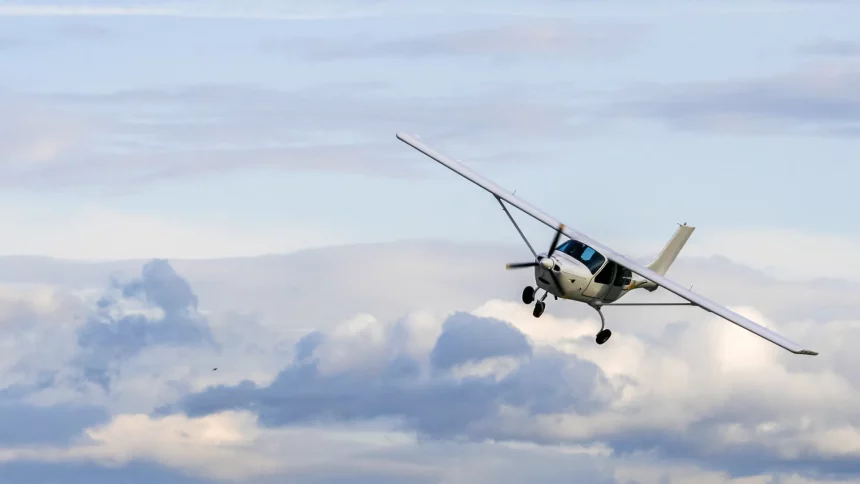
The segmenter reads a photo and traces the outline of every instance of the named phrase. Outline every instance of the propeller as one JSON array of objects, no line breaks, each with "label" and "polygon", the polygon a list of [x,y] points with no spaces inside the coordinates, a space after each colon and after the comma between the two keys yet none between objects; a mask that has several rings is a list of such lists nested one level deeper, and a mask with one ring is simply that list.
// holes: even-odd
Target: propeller
[{"label": "propeller", "polygon": [[506,269],[519,269],[540,266],[547,270],[551,277],[554,284],[562,294],[564,294],[564,290],[555,272],[552,270],[556,263],[552,256],[556,249],[564,227],[564,224],[560,224],[554,236],[547,254],[545,257],[538,257],[535,261],[531,262],[510,263],[506,265]]}]

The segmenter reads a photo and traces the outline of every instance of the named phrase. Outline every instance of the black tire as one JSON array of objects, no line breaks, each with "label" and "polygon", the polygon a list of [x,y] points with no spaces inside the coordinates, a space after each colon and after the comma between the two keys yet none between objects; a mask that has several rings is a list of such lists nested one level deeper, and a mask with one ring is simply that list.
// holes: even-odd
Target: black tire
[{"label": "black tire", "polygon": [[533,315],[535,318],[539,318],[543,313],[545,308],[545,304],[544,303],[539,301],[535,305],[535,307],[533,311]]},{"label": "black tire", "polygon": [[605,343],[610,338],[612,333],[609,329],[604,329],[597,334],[596,339],[597,344],[601,345]]},{"label": "black tire", "polygon": [[535,293],[535,289],[530,286],[526,286],[523,291],[522,296],[522,300],[524,304],[531,304],[534,300]]}]

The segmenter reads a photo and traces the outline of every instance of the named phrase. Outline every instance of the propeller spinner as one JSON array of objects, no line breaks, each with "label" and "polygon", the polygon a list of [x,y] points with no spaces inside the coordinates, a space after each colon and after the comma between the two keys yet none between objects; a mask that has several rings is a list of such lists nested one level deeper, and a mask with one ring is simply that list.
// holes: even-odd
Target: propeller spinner
[{"label": "propeller spinner", "polygon": [[564,227],[564,224],[560,224],[552,241],[547,254],[545,257],[538,256],[535,261],[531,262],[513,263],[506,264],[506,269],[516,269],[540,266],[547,270],[551,277],[555,286],[563,296],[564,290],[555,272],[552,269],[558,264],[552,256],[556,249]]}]

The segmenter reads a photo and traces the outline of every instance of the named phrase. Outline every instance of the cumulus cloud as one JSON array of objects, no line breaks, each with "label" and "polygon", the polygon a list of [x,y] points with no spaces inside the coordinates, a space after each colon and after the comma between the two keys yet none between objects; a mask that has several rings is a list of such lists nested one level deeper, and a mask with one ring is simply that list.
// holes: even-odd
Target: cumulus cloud
[{"label": "cumulus cloud", "polygon": [[106,408],[96,406],[61,404],[53,406],[35,406],[11,399],[0,391],[0,446],[11,446],[54,445],[73,442],[83,429],[109,421],[110,415]]},{"label": "cumulus cloud", "polygon": [[[323,421],[360,421],[380,418],[401,419],[406,428],[428,438],[501,438],[507,431],[493,428],[493,421],[503,417],[509,407],[540,414],[572,409],[587,413],[605,403],[602,376],[597,368],[574,357],[562,359],[551,350],[532,356],[530,347],[520,332],[499,320],[479,319],[461,314],[447,319],[429,355],[423,355],[430,365],[423,364],[403,346],[412,336],[402,322],[387,327],[379,323],[367,330],[376,334],[376,344],[368,345],[367,333],[347,323],[349,338],[334,351],[328,350],[326,341],[314,348],[314,360],[297,363],[283,370],[271,384],[261,388],[248,381],[233,387],[215,387],[185,400],[182,406],[192,416],[233,409],[254,410],[265,425],[276,426]],[[332,359],[344,360],[344,353],[355,353],[346,364],[333,365]],[[485,368],[474,368],[475,363],[483,363]],[[405,337],[393,338],[394,333]]]},{"label": "cumulus cloud", "polygon": [[[265,426],[280,427],[311,422],[354,422],[385,418],[400,422],[400,430],[412,430],[424,438],[531,442],[537,444],[603,444],[621,454],[656,453],[666,459],[687,460],[724,469],[736,476],[788,469],[821,475],[834,465],[855,473],[851,465],[858,457],[852,435],[858,430],[860,395],[854,379],[817,366],[787,365],[789,354],[723,321],[702,314],[665,326],[657,339],[622,333],[605,346],[597,346],[592,339],[599,325],[595,318],[564,322],[582,336],[564,338],[567,328],[549,345],[532,346],[534,354],[515,353],[518,357],[505,362],[505,339],[486,337],[505,325],[493,328],[485,318],[453,316],[472,331],[450,330],[458,326],[440,323],[442,330],[423,362],[399,352],[392,336],[399,325],[378,324],[375,353],[363,356],[360,349],[350,364],[324,374],[319,371],[323,356],[289,366],[267,387],[247,382],[234,386],[218,386],[184,399],[180,407],[192,417],[232,410],[253,411]],[[437,349],[456,341],[455,347],[469,348],[458,339],[493,341],[494,352],[475,344],[469,358],[459,358],[461,372],[432,365]],[[538,327],[521,303],[496,303],[480,311],[528,332]],[[829,322],[825,324],[780,326],[751,309],[734,308],[779,331],[804,328],[801,338],[825,327],[839,327],[846,332],[856,323]],[[314,348],[313,355],[327,355],[324,341]],[[819,340],[836,355],[842,351]],[[537,337],[547,341],[547,335],[538,328]],[[340,348],[362,348],[361,343]]]},{"label": "cumulus cloud", "polygon": [[[290,280],[306,284],[314,268],[274,257],[226,261],[150,261],[142,271],[138,263],[56,265],[102,284],[86,283],[87,290],[6,285],[6,299],[0,299],[0,342],[18,351],[2,353],[0,404],[0,472],[19,476],[37,462],[45,469],[91,469],[92,476],[107,476],[109,468],[156,473],[177,481],[332,482],[345,478],[403,482],[525,482],[540,476],[548,482],[566,482],[574,475],[593,482],[772,482],[809,482],[856,479],[860,429],[860,362],[850,343],[860,327],[855,306],[838,307],[825,314],[810,309],[857,292],[846,280],[830,286],[780,280],[722,259],[679,259],[671,275],[758,321],[822,352],[812,359],[792,355],[724,321],[694,308],[605,309],[614,337],[603,347],[593,341],[600,322],[591,309],[556,301],[539,320],[519,301],[518,278],[488,284],[481,263],[508,259],[484,248],[412,243],[351,247],[298,254],[298,260],[354,260],[341,268],[347,281],[366,273],[363,263],[379,267],[379,278],[395,275],[400,264],[378,265],[374,261],[431,260],[437,266],[460,267],[464,257],[478,267],[473,271],[428,270],[425,277],[395,312],[377,292],[355,290],[336,314],[323,305],[303,305],[304,316],[261,305],[244,314],[227,311],[243,305],[241,290],[294,304],[304,294],[288,290]],[[110,386],[97,392],[76,385],[77,360],[100,349],[113,356]],[[52,271],[35,265],[20,278],[45,278]],[[105,292],[102,271],[138,274],[118,276]],[[94,331],[102,345],[82,343],[78,336]],[[472,285],[488,291],[467,299],[460,294]],[[245,286],[255,280],[268,285],[268,292]],[[630,297],[661,300],[661,292]],[[205,332],[185,331],[205,322]],[[489,300],[494,295],[510,294],[509,300]]]},{"label": "cumulus cloud", "polygon": [[200,419],[192,420],[181,417],[169,417],[162,419],[152,419],[145,415],[133,414],[117,416],[110,422],[87,429],[82,440],[72,448],[57,447],[37,450],[23,448],[0,450],[0,461],[14,460],[52,462],[70,462],[91,460],[111,467],[124,464],[132,460],[153,461],[175,468],[195,469],[201,475],[208,477],[234,478],[268,474],[280,465],[276,460],[263,458],[242,448],[254,437],[253,433],[255,417],[247,414],[227,413]]},{"label": "cumulus cloud", "polygon": [[492,358],[530,356],[532,349],[524,335],[511,325],[485,318],[478,319],[468,318],[461,314],[457,314],[447,320],[435,345],[429,356],[431,364],[436,368],[447,369],[470,362],[476,362]]},{"label": "cumulus cloud", "polygon": [[[168,432],[161,436],[160,444],[145,451],[140,446],[155,439],[146,433],[159,432],[165,422],[147,423],[147,416],[121,412],[147,411],[182,394],[200,390],[212,381],[211,363],[223,354],[241,360],[213,378],[215,382],[229,381],[238,369],[244,379],[255,374],[266,378],[257,353],[266,348],[273,359],[280,356],[266,344],[278,345],[276,331],[260,339],[258,324],[229,314],[225,317],[244,331],[227,339],[231,348],[222,350],[224,314],[209,318],[201,312],[198,299],[189,285],[164,259],[144,264],[139,276],[125,280],[114,279],[107,290],[90,286],[81,291],[59,285],[43,286],[29,284],[3,285],[0,294],[0,410],[0,464],[4,475],[27,475],[29,481],[41,474],[26,465],[27,461],[59,464],[89,462],[112,467],[162,459],[170,465],[168,454],[158,450],[171,448]],[[189,432],[216,442],[205,459],[211,457],[210,470],[226,459],[217,455],[224,439],[232,443],[230,430],[238,425],[229,415],[212,422],[206,419],[188,423]],[[264,464],[251,453],[231,463],[233,470],[243,462],[260,470]],[[256,336],[257,348],[246,348],[248,334]],[[109,472],[92,469],[86,474],[94,478]],[[85,383],[90,380],[102,388],[101,395]],[[249,372],[241,369],[249,363],[257,366]],[[146,475],[165,474],[154,470],[145,470]],[[183,427],[168,419],[166,425]]]},{"label": "cumulus cloud", "polygon": [[[187,282],[178,276],[165,260],[154,260],[143,267],[142,277],[127,283],[114,283],[119,295],[108,294],[97,300],[98,313],[88,319],[87,323],[78,330],[78,344],[81,349],[79,360],[87,379],[97,383],[105,389],[109,389],[111,376],[109,371],[112,365],[137,355],[146,347],[159,345],[192,346],[200,344],[216,346],[207,321],[198,312],[197,299]],[[128,307],[129,303],[144,302],[144,307]]]}]

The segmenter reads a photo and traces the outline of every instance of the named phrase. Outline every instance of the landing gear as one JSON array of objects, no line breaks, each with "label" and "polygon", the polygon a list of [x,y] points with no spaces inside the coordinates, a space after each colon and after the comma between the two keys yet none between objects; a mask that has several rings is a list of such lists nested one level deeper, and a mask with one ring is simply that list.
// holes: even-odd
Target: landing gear
[{"label": "landing gear", "polygon": [[600,331],[596,334],[596,340],[597,344],[602,345],[610,338],[612,334],[610,330],[605,328],[605,319],[602,313],[600,306],[592,305],[592,306],[598,313],[600,317],[601,321],[601,327]]},{"label": "landing gear", "polygon": [[605,343],[611,336],[611,331],[608,329],[604,329],[597,333],[596,340],[597,344],[601,345]]},{"label": "landing gear", "polygon": [[536,292],[534,288],[530,286],[526,286],[523,291],[522,296],[522,300],[524,304],[530,304],[534,301],[535,297],[535,292]]},{"label": "landing gear", "polygon": [[[537,289],[530,286],[524,288],[522,295],[522,301],[526,304],[530,304],[535,301]],[[544,301],[550,293],[545,292],[541,299],[535,303],[535,306],[533,312],[533,316],[538,319],[543,313],[545,309],[545,305]]]}]

